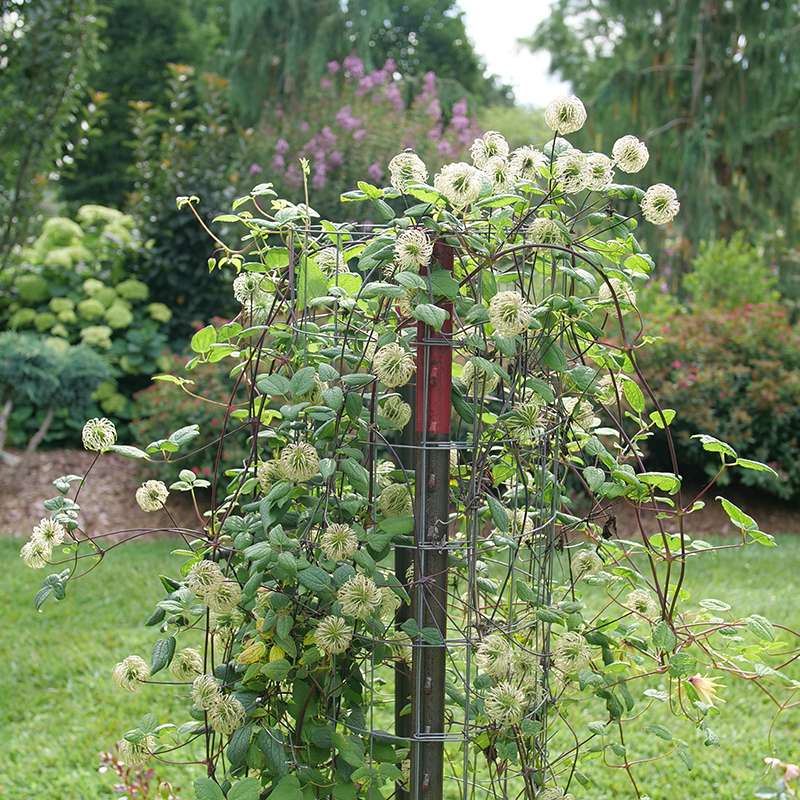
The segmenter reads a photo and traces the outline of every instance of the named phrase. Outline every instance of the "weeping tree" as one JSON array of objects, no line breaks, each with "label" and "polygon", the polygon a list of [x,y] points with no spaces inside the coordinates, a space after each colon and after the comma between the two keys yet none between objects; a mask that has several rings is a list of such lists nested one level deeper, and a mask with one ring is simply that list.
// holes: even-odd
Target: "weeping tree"
[{"label": "weeping tree", "polygon": [[363,61],[367,70],[380,67],[387,58],[393,58],[403,76],[421,76],[431,70],[451,88],[455,99],[467,93],[483,100],[508,100],[508,90],[485,76],[483,64],[468,40],[462,13],[455,8],[454,0],[407,0],[401,3],[394,0],[292,0],[288,2],[273,0],[230,0],[230,74],[234,103],[245,122],[254,122],[267,99],[285,100],[290,97],[295,99],[322,76],[329,61],[355,54]]},{"label": "weeping tree", "polygon": [[44,188],[73,163],[78,146],[85,143],[89,123],[96,113],[98,97],[89,103],[88,78],[97,57],[99,24],[96,0],[12,0],[0,6],[0,270],[6,265],[15,245],[24,240]]},{"label": "weeping tree", "polygon": [[797,108],[800,97],[800,60],[797,45],[800,4],[790,1],[736,0],[724,3],[713,0],[555,0],[551,13],[526,43],[533,49],[549,51],[552,71],[566,78],[596,111],[583,136],[583,144],[596,147],[601,131],[606,139],[634,129],[653,145],[648,173],[672,184],[686,200],[682,224],[684,256],[702,239],[730,236],[746,219],[750,229],[782,233],[785,248],[796,242],[796,190],[793,172],[784,168],[800,157]]}]

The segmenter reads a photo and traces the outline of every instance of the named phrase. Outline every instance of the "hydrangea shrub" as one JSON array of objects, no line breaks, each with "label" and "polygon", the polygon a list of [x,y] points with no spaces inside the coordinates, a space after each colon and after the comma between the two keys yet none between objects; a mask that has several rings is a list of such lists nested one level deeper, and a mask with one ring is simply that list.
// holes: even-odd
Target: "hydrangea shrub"
[{"label": "hydrangea shrub", "polygon": [[[427,648],[446,648],[446,731],[447,790],[532,798],[590,797],[592,771],[604,766],[629,775],[632,796],[644,796],[636,774],[642,760],[669,759],[674,770],[692,762],[692,728],[710,745],[727,678],[751,681],[777,698],[795,685],[780,672],[797,653],[789,631],[757,615],[741,618],[722,600],[689,596],[685,572],[720,547],[775,545],[744,510],[719,497],[739,536],[718,546],[690,536],[690,522],[711,491],[685,492],[676,463],[669,472],[648,470],[642,448],[656,430],[666,434],[681,412],[660,406],[639,365],[646,343],[635,295],[655,267],[636,239],[638,220],[667,225],[680,209],[673,189],[660,184],[644,189],[616,181],[647,163],[648,147],[631,135],[616,142],[610,155],[576,151],[562,135],[579,130],[587,116],[581,100],[566,96],[547,108],[552,141],[511,151],[501,135],[490,130],[471,145],[472,162],[448,163],[432,176],[419,154],[402,151],[387,164],[388,187],[362,181],[342,199],[369,204],[388,220],[378,227],[323,221],[309,204],[307,182],[313,168],[301,161],[306,196],[300,204],[279,198],[269,183],[238,199],[220,222],[242,226],[236,245],[215,239],[223,252],[216,265],[236,270],[232,290],[242,309],[235,319],[203,328],[192,337],[192,368],[226,362],[236,383],[216,448],[218,465],[205,496],[181,461],[198,432],[186,426],[148,444],[120,445],[112,422],[94,418],[84,428],[84,443],[102,465],[105,452],[176,465],[171,484],[148,480],[131,500],[147,511],[168,508],[175,492],[191,492],[198,506],[197,528],[176,528],[179,564],[161,579],[166,592],[147,622],[157,631],[151,657],[122,654],[111,676],[122,691],[153,691],[165,681],[186,698],[186,719],[146,720],[122,734],[121,752],[128,763],[174,759],[182,746],[204,741],[195,788],[197,798],[379,797],[420,784],[406,738],[390,736],[394,676],[417,668]],[[397,431],[427,419],[407,389],[430,378],[416,351],[436,341],[453,350],[452,432],[425,456],[449,467],[447,509],[435,523],[445,560],[447,629],[418,625],[420,605],[441,575],[428,574],[414,519],[437,471],[416,482]],[[61,542],[36,531],[21,555],[30,566],[56,565],[36,599],[59,598],[112,547],[103,533],[83,530],[75,488],[95,475],[58,479],[58,495],[45,503]],[[699,435],[695,444],[718,460],[718,470],[770,471],[712,436]],[[235,469],[219,469],[228,439],[244,441],[247,453]],[[639,524],[629,531],[615,528],[615,505],[630,505]],[[390,556],[405,548],[414,553],[409,569],[396,575]],[[196,213],[197,198],[185,197],[178,204]],[[163,378],[199,394],[177,375]]]}]

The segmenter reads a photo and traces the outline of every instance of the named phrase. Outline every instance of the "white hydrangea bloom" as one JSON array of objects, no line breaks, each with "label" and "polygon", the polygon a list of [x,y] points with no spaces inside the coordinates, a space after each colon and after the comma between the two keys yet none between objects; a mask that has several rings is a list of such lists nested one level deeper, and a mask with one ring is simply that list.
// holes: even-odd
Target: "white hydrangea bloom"
[{"label": "white hydrangea bloom", "polygon": [[647,165],[649,158],[649,152],[647,146],[635,136],[631,135],[627,135],[618,139],[614,144],[612,150],[613,159],[620,170],[626,173],[635,173],[640,171]]},{"label": "white hydrangea bloom", "polygon": [[426,166],[416,153],[409,150],[394,156],[390,161],[388,167],[390,175],[390,182],[393,188],[400,192],[405,192],[408,186],[413,183],[425,183],[428,178],[428,171]]},{"label": "white hydrangea bloom", "polygon": [[354,554],[358,547],[358,539],[355,533],[349,525],[341,523],[333,523],[327,527],[320,539],[320,547],[327,558],[336,561],[348,559]]},{"label": "white hydrangea bloom", "polygon": [[604,154],[600,153],[591,153],[588,157],[588,162],[590,174],[590,179],[586,187],[594,191],[605,191],[613,181],[614,175],[614,162]]},{"label": "white hydrangea bloom", "polygon": [[680,206],[676,191],[671,187],[665,184],[660,183],[649,187],[641,201],[640,205],[644,218],[649,222],[656,225],[662,225],[671,222],[679,212]]},{"label": "white hydrangea bloom", "polygon": [[591,172],[588,158],[586,154],[576,149],[570,149],[563,153],[556,159],[554,169],[554,177],[565,193],[570,194],[577,193],[587,188],[591,180]]},{"label": "white hydrangea bloom", "polygon": [[396,395],[391,395],[381,402],[379,409],[379,414],[383,419],[387,428],[398,430],[402,430],[407,425],[411,418],[412,412],[411,406]]},{"label": "white hydrangea bloom", "polygon": [[417,228],[410,228],[399,233],[395,241],[394,250],[395,262],[399,271],[407,271],[418,273],[421,267],[427,267],[430,263],[433,250],[433,243],[428,237],[424,230]]},{"label": "white hydrangea bloom", "polygon": [[105,452],[117,442],[117,434],[115,426],[108,418],[94,418],[87,421],[84,426],[82,432],[82,439],[83,445],[86,450],[102,453]]},{"label": "white hydrangea bloom", "polygon": [[203,672],[203,657],[199,651],[193,648],[186,647],[176,652],[170,665],[170,669],[174,677],[179,681],[186,681],[193,680]]},{"label": "white hydrangea bloom", "polygon": [[464,162],[458,162],[444,165],[434,179],[434,187],[441,195],[445,197],[455,209],[461,209],[469,205],[477,200],[483,188],[483,177],[481,172],[471,165]]},{"label": "white hydrangea bloom", "polygon": [[405,385],[411,378],[415,370],[415,360],[413,355],[397,343],[393,342],[383,346],[376,352],[372,362],[373,369],[379,380],[387,387],[394,388]]},{"label": "white hydrangea bloom", "polygon": [[51,548],[60,544],[64,541],[66,535],[66,531],[63,525],[53,518],[42,518],[38,525],[34,526],[31,538],[33,540],[44,542]]},{"label": "white hydrangea bloom", "polygon": [[136,501],[143,512],[155,512],[164,508],[169,492],[164,482],[157,480],[148,480],[141,485],[136,491],[135,495]]},{"label": "white hydrangea bloom", "polygon": [[318,624],[314,632],[314,641],[318,648],[328,655],[336,655],[345,652],[350,646],[352,639],[352,628],[344,618],[332,614],[323,618]]},{"label": "white hydrangea bloom", "polygon": [[232,734],[243,724],[246,712],[244,707],[240,701],[232,695],[221,693],[211,701],[206,711],[209,724],[214,731],[224,736]]},{"label": "white hydrangea bloom", "polygon": [[304,482],[309,480],[319,473],[320,460],[315,448],[309,441],[287,445],[282,451],[280,457],[281,468],[287,479],[296,482]]},{"label": "white hydrangea bloom", "polygon": [[586,122],[587,115],[584,105],[580,99],[573,95],[566,95],[554,99],[545,109],[545,124],[553,131],[563,135],[569,134],[580,130]]},{"label": "white hydrangea bloom", "polygon": [[535,180],[548,163],[548,159],[542,151],[536,148],[529,146],[523,146],[513,151],[510,160],[510,169],[513,176],[518,179],[531,180]]},{"label": "white hydrangea bloom", "polygon": [[489,307],[489,319],[498,335],[506,337],[516,336],[526,330],[531,320],[531,309],[521,294],[515,291],[500,291],[491,299]]},{"label": "white hydrangea bloom", "polygon": [[379,611],[382,599],[380,591],[372,579],[360,573],[347,580],[338,591],[337,598],[341,606],[342,612],[347,615],[362,620],[367,619],[370,615]]},{"label": "white hydrangea bloom", "polygon": [[20,557],[27,567],[34,569],[40,569],[47,565],[52,555],[52,548],[46,541],[33,538],[24,544],[20,551]]},{"label": "white hydrangea bloom", "polygon": [[150,676],[150,669],[148,664],[139,655],[130,655],[115,665],[112,671],[112,679],[117,686],[131,692],[135,692],[140,686],[141,682],[148,680]]},{"label": "white hydrangea bloom", "polygon": [[194,705],[202,710],[207,710],[210,706],[221,694],[221,687],[219,681],[211,675],[206,674],[202,674],[197,677],[193,681],[191,694]]},{"label": "white hydrangea bloom", "polygon": [[516,725],[523,719],[526,707],[526,701],[525,692],[508,681],[504,681],[487,691],[484,702],[485,711],[488,718],[499,726],[504,727]]},{"label": "white hydrangea bloom", "polygon": [[498,131],[486,131],[481,138],[475,139],[470,149],[470,153],[474,164],[478,169],[484,169],[491,158],[498,157],[504,160],[508,156],[509,150],[509,145],[505,138]]}]

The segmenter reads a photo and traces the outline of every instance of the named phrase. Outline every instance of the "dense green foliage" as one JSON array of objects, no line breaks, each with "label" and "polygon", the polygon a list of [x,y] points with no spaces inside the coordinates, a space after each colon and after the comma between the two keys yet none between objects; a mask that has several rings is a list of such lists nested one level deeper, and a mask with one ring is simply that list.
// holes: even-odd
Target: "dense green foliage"
[{"label": "dense green foliage", "polygon": [[650,142],[653,154],[647,173],[674,185],[686,204],[679,228],[685,238],[682,248],[690,251],[700,240],[729,236],[743,225],[750,235],[779,233],[774,245],[779,253],[797,245],[796,179],[792,167],[800,158],[800,128],[797,124],[797,110],[800,103],[800,52],[796,46],[798,6],[794,0],[737,0],[723,3],[707,0],[683,2],[650,0],[558,0],[530,43],[549,52],[552,70],[565,77],[593,109],[593,119],[583,141],[633,132]]},{"label": "dense green foliage", "polygon": [[131,137],[129,103],[133,101],[163,102],[166,96],[166,68],[169,63],[191,63],[200,66],[209,62],[216,53],[215,48],[225,24],[226,1],[217,5],[200,0],[112,0],[102,5],[103,28],[102,39],[104,46],[88,79],[94,89],[103,92],[105,117],[101,135],[93,138],[83,154],[79,169],[64,181],[64,198],[70,202],[95,203],[120,207],[132,185],[132,178],[127,172],[133,158],[128,143]]}]

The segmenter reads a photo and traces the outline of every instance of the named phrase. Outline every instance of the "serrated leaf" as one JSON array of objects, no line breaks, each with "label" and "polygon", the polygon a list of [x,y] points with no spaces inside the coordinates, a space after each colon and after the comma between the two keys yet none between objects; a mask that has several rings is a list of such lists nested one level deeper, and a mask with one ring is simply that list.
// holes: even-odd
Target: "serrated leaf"
[{"label": "serrated leaf", "polygon": [[652,638],[656,647],[667,652],[672,652],[677,644],[677,639],[674,633],[666,622],[662,620],[657,624],[653,630]]}]

